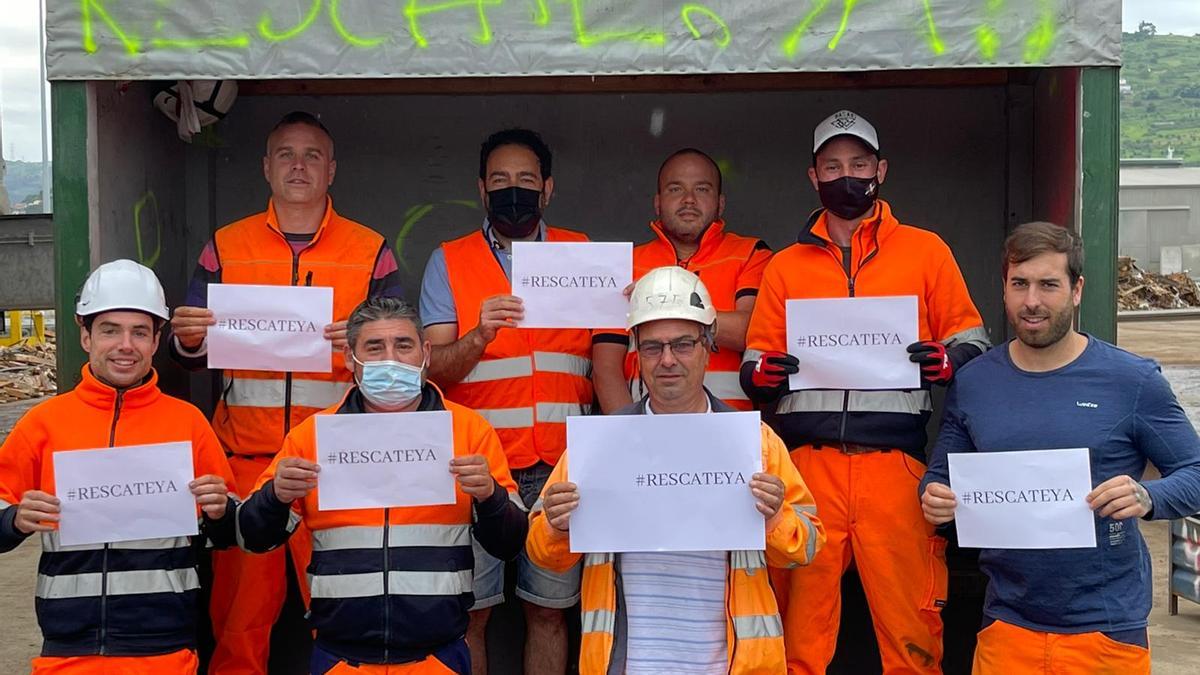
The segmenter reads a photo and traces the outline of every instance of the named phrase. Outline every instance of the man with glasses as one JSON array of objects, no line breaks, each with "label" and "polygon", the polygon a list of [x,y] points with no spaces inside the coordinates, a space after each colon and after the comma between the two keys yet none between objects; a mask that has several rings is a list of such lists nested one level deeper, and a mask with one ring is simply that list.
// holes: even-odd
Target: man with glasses
[{"label": "man with glasses", "polygon": [[[763,471],[753,475],[749,485],[766,528],[766,551],[647,552],[611,554],[589,553],[584,561],[581,606],[583,621],[579,671],[583,675],[658,673],[783,673],[785,658],[781,620],[765,567],[809,564],[825,539],[812,497],[778,436],[761,424]],[[696,275],[675,265],[651,270],[634,286],[628,321],[648,395],[615,414],[636,415],[731,412],[735,410],[704,388],[704,374],[714,342],[715,308],[707,289]],[[575,484],[568,482],[565,457],[551,475],[539,501],[533,506],[527,551],[533,563],[555,570],[569,569],[586,556],[569,550],[570,515],[582,498]]]}]

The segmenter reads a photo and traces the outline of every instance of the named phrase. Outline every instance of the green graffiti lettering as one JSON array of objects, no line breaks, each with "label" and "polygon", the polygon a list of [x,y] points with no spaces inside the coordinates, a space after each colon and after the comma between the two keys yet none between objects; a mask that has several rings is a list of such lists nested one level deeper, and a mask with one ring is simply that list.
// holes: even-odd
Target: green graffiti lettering
[{"label": "green graffiti lettering", "polygon": [[141,48],[140,42],[137,38],[126,33],[122,28],[111,16],[99,0],[81,0],[82,34],[84,50],[88,53],[95,53],[98,49],[94,38],[93,25],[93,12],[113,33],[121,42],[127,54],[132,55],[138,54]]},{"label": "green graffiti lettering", "polygon": [[662,45],[666,43],[666,36],[664,32],[645,29],[618,30],[593,33],[588,30],[584,16],[583,6],[583,0],[560,0],[570,5],[577,44],[585,48],[605,42],[619,41],[646,42],[656,45]]},{"label": "green graffiti lettering", "polygon": [[[250,36],[245,34],[225,37],[193,38],[189,39],[156,37],[151,40],[152,47],[163,49],[182,49],[189,50],[209,47],[226,48],[247,48],[250,43]],[[161,33],[164,27],[164,23],[160,18],[155,25],[155,30]]]},{"label": "green graffiti lettering", "polygon": [[858,0],[844,0],[843,5],[843,10],[838,29],[827,45],[828,51],[835,51],[847,29],[850,16]]},{"label": "green graffiti lettering", "polygon": [[698,11],[718,26],[722,35],[714,40],[719,48],[724,49],[730,44],[732,37],[728,24],[714,11],[702,5],[688,3],[681,8],[681,18],[693,37],[698,40],[703,36],[692,21],[691,14]]},{"label": "green graffiti lettering", "polygon": [[800,47],[801,38],[808,32],[809,28],[819,15],[823,13],[832,0],[817,0],[814,4],[813,8],[785,39],[782,46],[784,54],[789,58],[793,58]]},{"label": "green graffiti lettering", "polygon": [[983,58],[989,61],[994,61],[1001,45],[1001,39],[999,34],[991,24],[996,14],[1003,9],[1005,0],[987,0],[986,6],[988,15],[988,21],[975,30],[975,34],[977,45]]},{"label": "green graffiti lettering", "polygon": [[551,18],[546,0],[534,0],[535,7],[535,11],[532,18],[536,26],[543,27],[548,25]]},{"label": "green graffiti lettering", "polygon": [[986,59],[990,61],[994,60],[998,52],[1000,44],[1000,38],[998,34],[991,26],[983,25],[976,30],[976,39],[981,55]]},{"label": "green graffiti lettering", "polygon": [[1031,63],[1043,61],[1053,47],[1056,36],[1055,15],[1053,0],[1039,0],[1040,10],[1040,16],[1037,24],[1025,39],[1024,59],[1026,63]]},{"label": "green graffiti lettering", "polygon": [[378,37],[366,38],[356,35],[348,30],[342,21],[338,12],[338,7],[341,0],[330,0],[328,11],[330,22],[337,34],[347,43],[353,46],[361,48],[372,48],[381,44],[385,41],[385,37]]},{"label": "green graffiti lettering", "polygon": [[275,31],[272,26],[272,19],[269,12],[264,12],[259,21],[257,27],[260,35],[269,42],[279,42],[289,40],[305,32],[314,22],[320,11],[322,0],[314,0],[307,13],[298,24],[288,30],[281,32]]},{"label": "green graffiti lettering", "polygon": [[483,45],[491,44],[493,38],[491,28],[485,10],[485,6],[496,6],[502,4],[504,0],[450,0],[426,6],[421,6],[418,0],[408,0],[403,12],[408,19],[411,35],[416,45],[421,48],[428,48],[428,41],[420,27],[419,18],[425,15],[458,9],[465,7],[474,7],[478,16],[479,32],[471,38],[478,44]]},{"label": "green graffiti lettering", "polygon": [[945,46],[938,33],[936,23],[932,10],[930,0],[923,0],[923,5],[927,34],[927,41],[931,51],[936,55],[944,54]]},{"label": "green graffiti lettering", "polygon": [[477,201],[467,199],[452,199],[439,202],[425,203],[415,205],[406,210],[403,216],[402,224],[395,238],[393,248],[398,263],[407,272],[410,268],[403,254],[404,246],[411,231],[416,225],[439,206],[451,206],[464,207],[473,211],[479,208]]},{"label": "green graffiti lettering", "polygon": [[[148,191],[134,204],[133,213],[133,219],[136,249],[139,263],[147,267],[154,268],[161,255],[162,243],[162,226],[157,199],[154,191]],[[155,247],[153,253],[147,256],[144,251],[142,239],[142,214],[147,207],[151,208],[147,215],[153,217],[156,233]]]}]

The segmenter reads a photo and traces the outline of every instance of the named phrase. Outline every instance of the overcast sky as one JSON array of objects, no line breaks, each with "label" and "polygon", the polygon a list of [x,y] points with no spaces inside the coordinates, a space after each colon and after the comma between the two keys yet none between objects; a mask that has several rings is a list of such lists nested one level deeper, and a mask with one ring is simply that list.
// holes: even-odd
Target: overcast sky
[{"label": "overcast sky", "polygon": [[[41,126],[39,121],[40,101],[39,83],[38,0],[0,0],[3,9],[0,13],[0,117],[3,123],[2,130],[3,144],[0,149],[4,158],[34,161],[41,159]],[[1172,33],[1184,35],[1200,34],[1200,0],[1125,0],[1123,26],[1126,31],[1135,31],[1140,21],[1148,21],[1154,24],[1160,34]]]},{"label": "overcast sky", "polygon": [[40,78],[38,0],[0,0],[3,8],[0,12],[0,117],[2,123],[3,158],[37,162],[41,159]]}]

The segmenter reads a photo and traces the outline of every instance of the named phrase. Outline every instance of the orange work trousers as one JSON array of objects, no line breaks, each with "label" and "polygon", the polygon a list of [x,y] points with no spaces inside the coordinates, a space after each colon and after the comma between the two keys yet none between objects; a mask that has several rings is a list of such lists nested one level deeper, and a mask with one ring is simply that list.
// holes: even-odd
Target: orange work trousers
[{"label": "orange work trousers", "polygon": [[823,675],[835,652],[841,614],[841,578],[854,560],[869,604],[885,675],[941,673],[943,623],[940,615],[946,596],[945,540],[934,535],[922,514],[916,488],[926,467],[899,450],[848,455],[835,448],[802,446],[790,452],[793,461],[813,495],[826,533],[826,543],[809,566],[785,570],[770,570],[783,621],[789,675]]},{"label": "orange work trousers", "polygon": [[324,673],[315,675],[458,675],[455,671],[444,664],[434,656],[431,655],[421,662],[393,665],[367,664],[351,665],[344,661],[338,663]]},{"label": "orange work trousers", "polygon": [[995,621],[979,633],[972,671],[974,675],[1126,675],[1149,675],[1151,671],[1150,651],[1142,646],[1118,642],[1098,632],[1071,634],[1039,632],[999,621]]},{"label": "orange work trousers", "polygon": [[[286,557],[290,551],[305,607],[310,603],[306,572],[311,556],[311,535],[302,522],[288,540],[287,545],[264,554],[249,554],[236,548],[213,553],[213,588],[210,609],[216,645],[209,669],[210,675],[266,675],[271,629],[279,615],[287,594]],[[271,457],[252,458],[236,455],[229,460],[237,485],[237,492],[243,499],[248,498],[262,472],[268,467]]]},{"label": "orange work trousers", "polygon": [[198,659],[195,651],[185,649],[166,654],[149,656],[102,656],[98,655],[63,657],[35,657],[32,661],[32,675],[148,675],[183,674],[194,675],[198,668]]}]

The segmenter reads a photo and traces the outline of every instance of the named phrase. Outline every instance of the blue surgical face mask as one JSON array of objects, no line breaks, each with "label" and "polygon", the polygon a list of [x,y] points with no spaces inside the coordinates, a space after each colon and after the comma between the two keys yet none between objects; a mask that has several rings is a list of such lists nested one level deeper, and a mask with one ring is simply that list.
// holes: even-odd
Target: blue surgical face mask
[{"label": "blue surgical face mask", "polygon": [[352,355],[352,360],[362,367],[362,373],[358,386],[364,397],[375,406],[384,409],[394,409],[406,407],[421,396],[424,379],[424,366],[418,367],[392,360],[363,362]]}]

